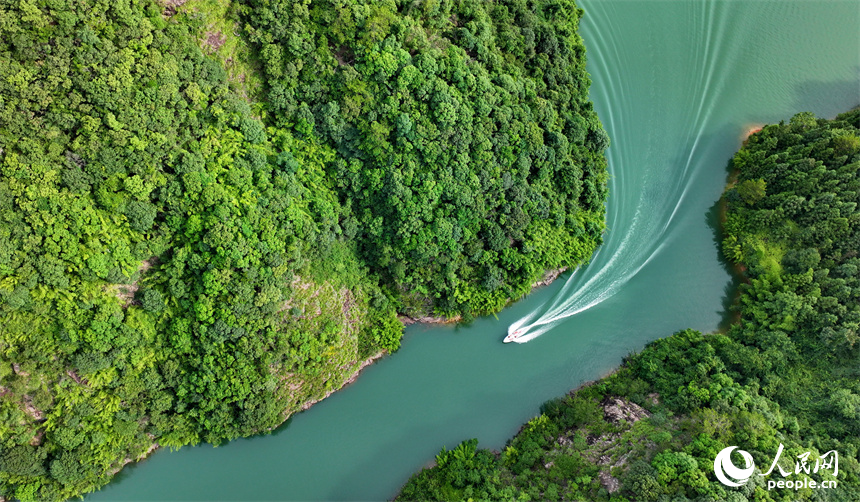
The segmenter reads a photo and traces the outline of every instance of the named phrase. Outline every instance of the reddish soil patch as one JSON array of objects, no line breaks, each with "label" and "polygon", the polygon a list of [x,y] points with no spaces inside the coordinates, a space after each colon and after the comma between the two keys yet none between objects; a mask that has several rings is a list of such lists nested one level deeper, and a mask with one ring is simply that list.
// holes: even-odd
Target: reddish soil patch
[{"label": "reddish soil patch", "polygon": [[742,142],[746,142],[747,139],[752,135],[762,130],[764,126],[763,124],[753,124],[744,128],[744,131],[741,137]]}]

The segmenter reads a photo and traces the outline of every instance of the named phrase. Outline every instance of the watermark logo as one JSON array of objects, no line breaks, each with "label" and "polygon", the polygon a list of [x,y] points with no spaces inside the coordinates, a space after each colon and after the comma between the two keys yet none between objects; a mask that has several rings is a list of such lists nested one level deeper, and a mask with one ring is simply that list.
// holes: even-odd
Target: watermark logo
[{"label": "watermark logo", "polygon": [[[731,487],[741,487],[753,476],[755,466],[752,456],[744,450],[739,450],[737,446],[730,446],[720,451],[714,459],[714,472],[717,478],[723,485]],[[781,443],[767,473],[758,473],[759,476],[768,476],[776,469],[783,479],[791,475],[813,474],[829,472],[835,479],[838,475],[838,454],[834,449],[821,455],[816,459],[813,468],[810,458],[811,452],[807,451],[797,456],[794,469],[785,470],[779,463],[780,457],[785,447]],[[836,479],[819,481],[805,477],[795,480],[767,480],[768,491],[774,488],[792,488],[796,490],[804,488],[836,488]],[[741,468],[735,466],[731,459],[731,455],[736,449],[745,462],[745,467]]]},{"label": "watermark logo", "polygon": [[[746,465],[744,468],[739,468],[734,465],[731,459],[731,452],[738,448],[737,446],[731,446],[720,451],[717,455],[714,462],[714,471],[717,478],[722,484],[732,487],[739,487],[746,483],[753,474],[755,467],[752,456],[747,452],[743,450],[737,450],[744,460]],[[737,480],[737,482],[731,480]]]}]

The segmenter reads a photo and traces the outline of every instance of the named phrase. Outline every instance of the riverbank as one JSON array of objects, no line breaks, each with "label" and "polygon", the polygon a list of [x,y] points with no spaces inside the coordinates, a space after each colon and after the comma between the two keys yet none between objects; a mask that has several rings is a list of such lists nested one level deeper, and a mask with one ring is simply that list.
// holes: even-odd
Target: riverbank
[{"label": "riverbank", "polygon": [[569,267],[561,267],[556,269],[546,271],[544,275],[541,280],[534,282],[531,287],[533,290],[539,287],[547,286],[553,282],[563,273],[568,270]]},{"label": "riverbank", "polygon": [[[462,316],[458,315],[453,317],[437,316],[430,316],[412,317],[405,315],[398,315],[398,318],[404,326],[409,326],[415,324],[454,324],[462,321]],[[569,269],[567,266],[549,270],[545,272],[541,279],[531,284],[531,289],[529,294],[538,288],[549,285],[553,282],[563,273]],[[509,305],[513,300],[509,298],[507,305]]]},{"label": "riverbank", "polygon": [[[298,404],[294,404],[284,409],[283,422],[269,429],[258,431],[258,435],[271,432],[280,427],[296,413],[310,409],[313,405],[327,398],[351,384],[357,381],[361,373],[375,362],[388,353],[383,350],[363,360],[351,363],[357,365],[353,371],[346,375],[340,385],[327,391],[321,396],[308,399]],[[450,317],[438,316],[428,316],[413,318],[406,316],[398,316],[405,327],[416,323],[433,324],[447,324],[456,323],[462,320],[461,316]],[[551,284],[563,273],[568,270],[568,266],[546,271],[542,277],[531,285],[531,291]],[[154,452],[163,447],[154,441],[141,455],[135,458],[127,457],[122,462],[111,470],[115,474],[129,464],[138,462],[147,458]],[[292,391],[298,391],[300,387],[296,387]]]},{"label": "riverbank", "polygon": [[[358,367],[337,389],[333,389],[329,391],[322,397],[309,400],[302,404],[300,412],[308,409],[313,405],[332,395],[334,393],[355,382],[362,371],[369,366],[382,357],[387,353],[385,350],[379,352],[361,362]],[[288,417],[293,415],[291,412]]]},{"label": "riverbank", "polygon": [[752,135],[759,132],[763,129],[766,124],[754,123],[744,127],[743,132],[740,138],[744,144],[748,138]]},{"label": "riverbank", "polygon": [[[312,398],[299,405],[298,409],[291,411],[285,408],[283,420],[280,424],[265,431],[258,431],[258,434],[271,432],[282,426],[286,421],[296,413],[307,410],[317,403],[327,398],[336,392],[355,382],[363,370],[385,355],[387,352],[383,350],[360,362],[358,366],[343,382],[340,386],[325,393],[322,397],[316,398]],[[136,458],[127,457],[117,466],[110,471],[111,475],[114,475],[123,469],[127,464],[139,462],[146,459],[154,452],[162,448],[156,441],[148,447],[145,452]],[[5,501],[1,497],[0,502]]]}]

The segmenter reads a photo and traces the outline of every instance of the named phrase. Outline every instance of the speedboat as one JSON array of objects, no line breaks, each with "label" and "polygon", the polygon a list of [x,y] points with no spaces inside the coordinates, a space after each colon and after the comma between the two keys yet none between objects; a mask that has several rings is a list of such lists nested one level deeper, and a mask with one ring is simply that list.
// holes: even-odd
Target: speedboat
[{"label": "speedboat", "polygon": [[518,330],[510,331],[509,329],[509,333],[502,342],[506,343],[512,342],[514,341],[523,335],[524,335],[526,330],[522,329],[516,329]]}]

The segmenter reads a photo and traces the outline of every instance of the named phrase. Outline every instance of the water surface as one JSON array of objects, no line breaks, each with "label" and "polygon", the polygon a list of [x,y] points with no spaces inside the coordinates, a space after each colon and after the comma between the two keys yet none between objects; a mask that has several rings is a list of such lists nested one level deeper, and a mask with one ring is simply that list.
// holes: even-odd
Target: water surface
[{"label": "water surface", "polygon": [[[740,143],[744,130],[755,124],[786,120],[797,111],[812,111],[827,118],[860,104],[860,1],[638,1],[582,0],[586,14],[580,27],[588,52],[592,100],[613,142],[608,152],[611,179],[606,242],[592,261],[565,286],[568,275],[505,310],[496,318],[481,319],[467,327],[409,327],[400,351],[367,369],[356,383],[298,415],[272,435],[239,440],[217,448],[205,445],[173,452],[159,451],[138,465],[126,468],[107,488],[86,498],[90,500],[379,500],[391,498],[411,473],[433,458],[440,448],[477,436],[482,447],[500,449],[543,402],[613,370],[626,355],[654,339],[685,328],[714,331],[724,317],[726,296],[733,282],[720,261],[713,227],[713,208],[725,183],[727,162]],[[501,343],[511,322],[554,305],[577,305],[590,306],[529,343],[518,345]]]}]

